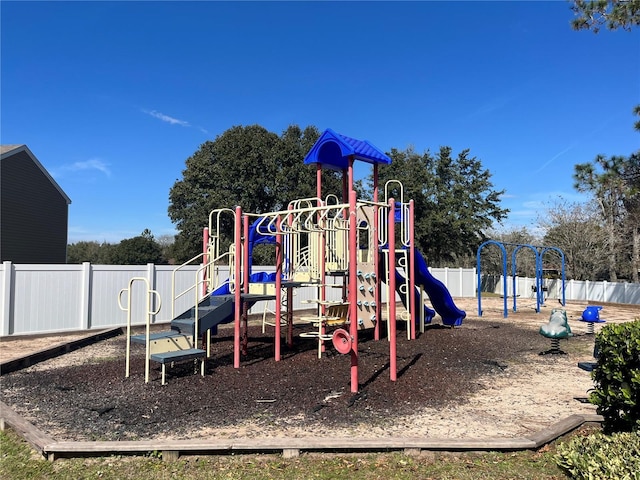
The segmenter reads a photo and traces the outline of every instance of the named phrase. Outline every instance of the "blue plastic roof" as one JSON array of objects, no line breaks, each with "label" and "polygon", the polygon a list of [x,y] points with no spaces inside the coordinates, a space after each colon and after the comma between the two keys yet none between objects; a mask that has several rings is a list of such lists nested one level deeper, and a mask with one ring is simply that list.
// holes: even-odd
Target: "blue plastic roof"
[{"label": "blue plastic roof", "polygon": [[304,160],[304,164],[314,164],[319,163],[324,167],[342,170],[347,169],[349,165],[349,157],[353,156],[354,160],[358,160],[373,164],[390,164],[392,159],[368,141],[364,140],[359,140],[339,134],[330,129],[326,129],[307,154]]}]

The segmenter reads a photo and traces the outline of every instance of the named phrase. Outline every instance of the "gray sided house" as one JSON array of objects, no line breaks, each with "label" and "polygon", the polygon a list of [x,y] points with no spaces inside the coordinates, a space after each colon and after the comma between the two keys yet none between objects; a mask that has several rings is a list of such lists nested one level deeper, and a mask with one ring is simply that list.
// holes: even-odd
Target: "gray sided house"
[{"label": "gray sided house", "polygon": [[1,145],[0,150],[0,256],[2,261],[10,261],[15,264],[61,264],[66,263],[68,221],[68,205],[72,202],[69,198],[28,148],[24,145]]}]

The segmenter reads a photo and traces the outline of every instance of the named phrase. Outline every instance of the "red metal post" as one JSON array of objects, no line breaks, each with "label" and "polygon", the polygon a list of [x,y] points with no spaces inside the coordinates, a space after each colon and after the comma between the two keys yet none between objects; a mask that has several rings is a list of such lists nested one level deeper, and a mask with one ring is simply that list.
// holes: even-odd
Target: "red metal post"
[{"label": "red metal post", "polygon": [[242,224],[242,210],[240,206],[236,206],[235,212],[234,233],[235,256],[234,271],[235,282],[234,301],[235,310],[234,325],[234,368],[240,368],[240,336],[241,314],[241,287],[240,283],[241,269],[241,263],[240,259],[242,250],[241,240]]},{"label": "red metal post", "polygon": [[284,246],[281,225],[281,219],[279,215],[276,221],[277,236],[276,237],[276,267],[275,290],[276,299],[275,300],[275,336],[274,340],[275,348],[275,361],[280,361],[281,357],[281,312],[282,308],[280,295],[282,286],[283,251]]},{"label": "red metal post", "polygon": [[[350,156],[349,158],[348,171],[348,183],[347,187],[348,189],[349,195],[354,191],[353,187],[354,183],[354,156]],[[349,199],[350,201],[350,196]]]},{"label": "red metal post", "polygon": [[376,204],[374,207],[374,231],[373,231],[375,250],[374,257],[375,288],[374,298],[376,307],[375,311],[376,321],[374,328],[374,339],[379,341],[380,337],[381,309],[381,282],[379,276],[380,269],[379,266],[379,217],[379,208],[377,205],[379,195],[378,194],[378,164],[373,164],[373,200]]},{"label": "red metal post", "polygon": [[[242,265],[243,291],[246,295],[249,293],[249,273],[250,269],[249,260],[249,218],[246,214],[243,219],[243,234],[242,238],[244,238],[243,245],[243,257]],[[242,311],[242,321],[241,344],[241,351],[243,355],[247,355],[248,347],[248,306],[247,302],[243,302]]]},{"label": "red metal post", "polygon": [[358,392],[359,383],[358,380],[358,324],[357,294],[357,227],[356,192],[352,190],[349,196],[349,229],[348,233],[349,249],[349,281],[348,298],[349,302],[350,334],[352,342],[351,357],[351,392],[354,393]]},{"label": "red metal post", "polygon": [[396,337],[396,300],[395,261],[395,202],[392,197],[389,201],[388,232],[389,263],[388,267],[389,273],[388,315],[390,344],[390,381],[396,381],[397,377]]}]

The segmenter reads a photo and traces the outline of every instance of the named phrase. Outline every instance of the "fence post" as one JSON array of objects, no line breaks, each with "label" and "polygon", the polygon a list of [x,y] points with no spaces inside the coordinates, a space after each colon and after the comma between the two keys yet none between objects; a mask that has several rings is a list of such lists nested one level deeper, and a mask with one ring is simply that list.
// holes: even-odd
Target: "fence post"
[{"label": "fence post", "polygon": [[81,268],[81,280],[80,303],[80,317],[79,328],[82,330],[89,330],[91,327],[91,298],[92,270],[90,262],[83,262]]},{"label": "fence post", "polygon": [[[449,278],[450,272],[451,274],[449,267],[445,267],[444,269],[445,277],[445,285],[451,285],[452,283]],[[452,296],[457,296],[456,293],[451,291],[451,287],[448,287],[449,291]]]},{"label": "fence post", "polygon": [[2,283],[3,291],[2,306],[0,332],[0,336],[9,336],[12,332],[12,320],[11,316],[13,308],[12,309],[13,289],[13,277],[12,273],[13,267],[11,261],[3,261],[3,268]]},{"label": "fence post", "polygon": [[[149,285],[150,290],[156,290],[156,280],[155,263],[147,263],[147,278]],[[150,305],[151,311],[156,311],[156,304],[157,302],[156,295],[152,295],[151,297]],[[157,320],[156,314],[153,314],[151,323],[155,324]]]}]

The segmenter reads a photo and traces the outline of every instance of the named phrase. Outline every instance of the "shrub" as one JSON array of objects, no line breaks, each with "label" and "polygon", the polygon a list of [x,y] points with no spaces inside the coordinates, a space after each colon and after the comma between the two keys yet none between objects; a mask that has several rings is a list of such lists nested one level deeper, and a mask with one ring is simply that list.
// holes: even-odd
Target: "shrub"
[{"label": "shrub", "polygon": [[640,320],[626,323],[606,325],[596,337],[595,346],[598,353],[598,363],[592,374],[595,386],[590,396],[590,402],[597,405],[597,412],[604,417],[604,430],[608,433],[622,431],[640,431]]},{"label": "shrub", "polygon": [[587,436],[575,436],[569,442],[559,444],[557,448],[556,461],[560,468],[573,479],[598,480],[603,479],[640,480],[640,434],[633,432],[626,432],[616,433],[610,436],[598,432]]}]

